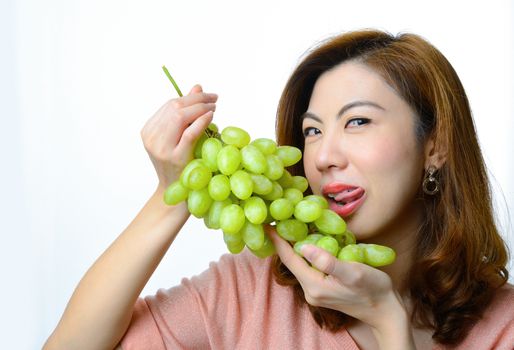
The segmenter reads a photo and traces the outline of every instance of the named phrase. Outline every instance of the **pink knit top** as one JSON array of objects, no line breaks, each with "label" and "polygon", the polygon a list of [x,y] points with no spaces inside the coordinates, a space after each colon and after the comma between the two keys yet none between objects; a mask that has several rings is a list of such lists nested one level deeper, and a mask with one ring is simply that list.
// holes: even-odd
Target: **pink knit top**
[{"label": "pink knit top", "polygon": [[[201,274],[190,279],[183,279],[180,285],[169,289],[160,289],[156,295],[138,299],[135,305],[132,321],[122,341],[122,349],[300,349],[338,349],[359,350],[358,346],[346,330],[333,333],[319,327],[315,322],[306,306],[295,305],[291,289],[277,284],[271,272],[271,259],[260,259],[245,251],[238,255],[223,255],[218,263],[211,263],[209,269]],[[485,349],[514,350],[514,286],[506,285],[499,292],[481,320],[474,326],[465,340],[455,349],[478,350]],[[434,347],[439,350],[445,347]]]}]

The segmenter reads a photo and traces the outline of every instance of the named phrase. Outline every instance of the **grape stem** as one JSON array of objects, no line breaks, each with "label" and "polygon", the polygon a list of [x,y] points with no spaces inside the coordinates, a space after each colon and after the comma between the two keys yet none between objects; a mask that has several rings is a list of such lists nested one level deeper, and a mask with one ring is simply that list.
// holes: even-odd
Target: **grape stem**
[{"label": "grape stem", "polygon": [[165,65],[163,65],[162,68],[164,72],[170,81],[173,85],[176,91],[181,98],[183,95],[181,91],[173,78],[169,72]]}]

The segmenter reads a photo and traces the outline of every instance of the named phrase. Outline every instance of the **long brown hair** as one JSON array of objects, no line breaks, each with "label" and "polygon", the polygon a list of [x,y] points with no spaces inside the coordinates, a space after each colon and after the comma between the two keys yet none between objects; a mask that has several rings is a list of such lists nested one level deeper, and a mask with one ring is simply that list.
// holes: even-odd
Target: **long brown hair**
[{"label": "long brown hair", "polygon": [[[300,116],[306,111],[314,85],[319,76],[344,61],[356,60],[372,68],[413,108],[417,116],[415,133],[419,145],[423,145],[431,136],[437,149],[446,155],[446,163],[438,170],[437,177],[441,185],[439,193],[434,196],[423,196],[425,210],[424,221],[419,229],[414,261],[409,276],[410,295],[413,303],[412,321],[417,325],[429,327],[434,330],[433,339],[441,344],[457,344],[462,341],[473,324],[478,320],[493,297],[496,289],[506,283],[509,275],[505,267],[508,258],[505,244],[498,232],[494,219],[491,201],[491,192],[468,101],[463,87],[453,67],[437,49],[420,36],[406,33],[395,36],[385,32],[374,30],[363,30],[342,34],[328,39],[312,49],[303,59],[292,73],[283,91],[277,110],[276,129],[278,143],[293,145],[303,150],[304,144]],[[349,321],[350,317],[337,311],[308,305],[315,320],[322,327],[337,331]],[[277,281],[294,289],[297,302],[306,303],[303,291],[293,274],[275,256],[272,268]],[[292,174],[305,176],[302,162],[289,169]]]}]

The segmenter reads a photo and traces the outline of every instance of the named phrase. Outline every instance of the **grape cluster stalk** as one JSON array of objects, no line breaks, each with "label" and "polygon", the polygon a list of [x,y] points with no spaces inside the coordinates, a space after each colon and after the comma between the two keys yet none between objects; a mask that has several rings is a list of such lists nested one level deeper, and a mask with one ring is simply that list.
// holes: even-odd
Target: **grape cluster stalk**
[{"label": "grape cluster stalk", "polygon": [[[373,266],[383,266],[392,263],[395,258],[395,252],[391,248],[373,244],[357,244],[354,234],[348,230],[345,221],[337,214],[330,209],[327,201],[323,196],[313,195],[303,196],[310,185],[304,176],[294,176],[286,169],[302,159],[302,151],[296,147],[285,145],[277,145],[275,141],[267,138],[251,139],[249,134],[243,129],[233,126],[226,127],[220,132],[215,124],[211,123],[196,143],[194,150],[194,158],[184,168],[178,180],[169,185],[164,194],[164,202],[168,205],[174,205],[187,200],[188,211],[194,216],[203,219],[206,227],[217,230],[222,229],[224,241],[229,251],[234,254],[240,253],[246,247],[256,256],[264,258],[274,254],[275,250],[272,242],[266,234],[263,225],[274,224],[277,232],[284,239],[294,244],[294,250],[301,255],[301,247],[305,244],[313,244],[325,250],[340,260],[361,262]],[[180,90],[165,67],[162,68],[180,95]]]}]

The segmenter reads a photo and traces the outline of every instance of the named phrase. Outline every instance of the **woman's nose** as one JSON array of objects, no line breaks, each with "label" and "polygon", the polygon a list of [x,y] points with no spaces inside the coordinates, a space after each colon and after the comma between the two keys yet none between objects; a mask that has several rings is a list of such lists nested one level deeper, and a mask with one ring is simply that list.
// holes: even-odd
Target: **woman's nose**
[{"label": "woman's nose", "polygon": [[328,170],[332,168],[345,168],[348,164],[348,160],[347,155],[343,146],[340,136],[335,133],[326,132],[323,136],[321,140],[320,145],[316,152],[315,157],[315,165],[318,171],[323,172]]}]

